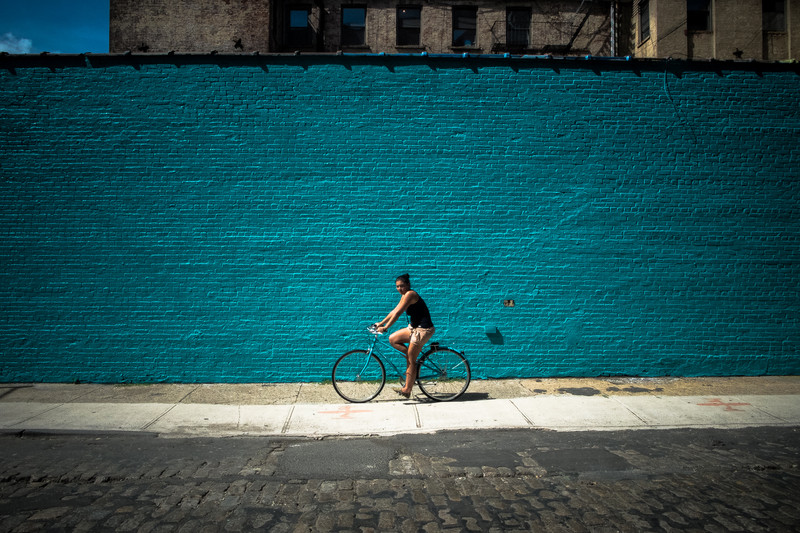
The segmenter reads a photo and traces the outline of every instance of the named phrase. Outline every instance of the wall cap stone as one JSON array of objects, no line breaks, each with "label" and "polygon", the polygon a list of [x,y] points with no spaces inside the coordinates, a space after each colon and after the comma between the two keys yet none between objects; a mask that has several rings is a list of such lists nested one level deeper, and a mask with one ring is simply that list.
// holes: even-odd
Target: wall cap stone
[{"label": "wall cap stone", "polygon": [[93,53],[77,54],[11,54],[3,52],[0,56],[0,69],[11,70],[22,68],[48,68],[52,69],[75,67],[100,68],[124,65],[135,67],[160,64],[185,65],[215,65],[223,67],[250,66],[262,66],[282,64],[310,65],[315,64],[385,64],[389,65],[410,64],[434,64],[438,67],[481,66],[507,65],[512,67],[590,69],[596,71],[671,71],[675,72],[696,71],[706,72],[743,71],[760,73],[769,72],[793,72],[800,75],[800,63],[794,60],[773,62],[746,60],[699,60],[636,58],[629,56],[617,57],[533,55],[489,54],[445,54],[413,53],[390,54],[382,53],[277,53],[261,54],[257,52],[248,54],[236,53],[189,53],[137,54],[128,52],[120,54],[97,54]]}]

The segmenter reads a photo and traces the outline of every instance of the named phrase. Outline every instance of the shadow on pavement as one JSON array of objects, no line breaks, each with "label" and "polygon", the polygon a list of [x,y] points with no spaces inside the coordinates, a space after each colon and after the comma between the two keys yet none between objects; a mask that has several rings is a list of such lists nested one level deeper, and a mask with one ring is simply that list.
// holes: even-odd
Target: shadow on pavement
[{"label": "shadow on pavement", "polygon": [[490,398],[489,394],[484,392],[465,392],[462,396],[454,401],[470,401],[485,400]]}]

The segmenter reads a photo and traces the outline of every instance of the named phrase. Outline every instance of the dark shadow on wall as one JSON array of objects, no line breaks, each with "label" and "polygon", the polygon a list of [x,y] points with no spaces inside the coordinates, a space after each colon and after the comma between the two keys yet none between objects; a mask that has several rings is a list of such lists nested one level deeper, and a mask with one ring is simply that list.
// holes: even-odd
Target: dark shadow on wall
[{"label": "dark shadow on wall", "polygon": [[505,343],[504,338],[502,334],[499,330],[496,329],[492,332],[487,332],[486,334],[491,344],[496,345],[504,345]]}]

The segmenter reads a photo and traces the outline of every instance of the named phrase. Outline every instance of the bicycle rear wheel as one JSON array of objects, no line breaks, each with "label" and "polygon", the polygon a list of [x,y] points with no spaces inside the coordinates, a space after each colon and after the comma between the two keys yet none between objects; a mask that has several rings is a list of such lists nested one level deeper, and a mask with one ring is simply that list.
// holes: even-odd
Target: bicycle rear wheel
[{"label": "bicycle rear wheel", "polygon": [[367,402],[376,397],[381,391],[385,383],[386,374],[383,364],[377,356],[370,354],[365,350],[353,350],[340,357],[334,365],[332,373],[332,382],[335,390],[342,398],[350,402],[359,403]]},{"label": "bicycle rear wheel", "polygon": [[427,352],[419,361],[419,373],[417,383],[424,394],[431,399],[437,401],[449,401],[458,398],[466,391],[471,379],[471,374],[469,364],[462,354],[454,350],[446,348],[438,348]]}]

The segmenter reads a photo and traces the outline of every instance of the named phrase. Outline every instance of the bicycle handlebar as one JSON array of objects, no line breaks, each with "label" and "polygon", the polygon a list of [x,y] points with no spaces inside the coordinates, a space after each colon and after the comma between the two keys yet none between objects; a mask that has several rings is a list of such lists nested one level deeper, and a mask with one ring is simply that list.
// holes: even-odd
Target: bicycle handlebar
[{"label": "bicycle handlebar", "polygon": [[370,333],[376,335],[382,335],[386,333],[377,331],[377,326],[376,324],[372,324],[367,327],[367,328]]}]

